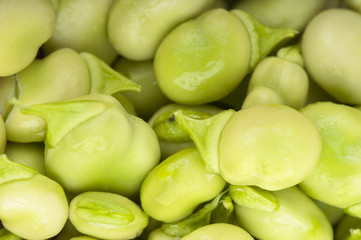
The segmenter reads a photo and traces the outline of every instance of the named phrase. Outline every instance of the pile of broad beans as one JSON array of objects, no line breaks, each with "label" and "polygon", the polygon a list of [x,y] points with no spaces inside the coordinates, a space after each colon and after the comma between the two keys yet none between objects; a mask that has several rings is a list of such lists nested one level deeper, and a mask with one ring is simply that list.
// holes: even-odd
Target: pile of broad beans
[{"label": "pile of broad beans", "polygon": [[32,239],[79,240],[83,239],[196,240],[202,239],[273,240],[361,240],[361,0],[82,0],[0,0],[0,240]]}]

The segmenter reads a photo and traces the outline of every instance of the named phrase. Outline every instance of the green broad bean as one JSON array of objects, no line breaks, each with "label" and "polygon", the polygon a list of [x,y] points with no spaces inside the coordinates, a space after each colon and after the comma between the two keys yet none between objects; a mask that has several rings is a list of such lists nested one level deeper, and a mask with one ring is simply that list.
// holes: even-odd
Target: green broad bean
[{"label": "green broad bean", "polygon": [[236,112],[230,109],[221,112],[207,119],[199,120],[187,116],[180,111],[175,113],[175,117],[184,127],[191,137],[200,152],[205,163],[213,172],[220,173],[227,182],[234,185],[254,185],[267,190],[278,190],[296,185],[304,180],[317,164],[321,153],[321,139],[317,129],[312,122],[296,110],[288,106],[277,104],[266,104],[246,108]]},{"label": "green broad bean", "polygon": [[0,68],[0,76],[10,76],[20,71],[30,64],[35,59],[41,45],[47,41],[51,36],[54,30],[55,24],[55,13],[52,6],[48,0],[0,0],[0,14],[1,18],[0,23],[0,31],[2,36],[0,39],[0,57],[1,61]]},{"label": "green broad bean", "polygon": [[42,47],[46,55],[58,49],[65,48],[71,48],[78,52],[88,52],[98,57],[108,64],[110,64],[117,58],[117,53],[108,40],[107,31],[107,25],[108,11],[113,1],[114,0],[105,0],[101,1],[93,0],[60,0],[57,5],[56,10],[56,20],[54,32],[50,38]]},{"label": "green broad bean", "polygon": [[[295,31],[291,29],[272,29],[264,27],[248,14],[239,10],[229,11],[219,8],[209,10],[196,18],[185,22],[175,28],[164,38],[156,52],[154,62],[154,70],[160,88],[169,99],[180,104],[204,104],[219,100],[227,95],[240,84],[245,77],[254,67],[259,60],[266,55],[278,44],[285,39],[295,36]],[[271,32],[274,33],[272,38],[268,37]]]},{"label": "green broad bean", "polygon": [[290,28],[302,31],[308,23],[312,18],[316,14],[324,9],[325,5],[329,0],[297,0],[293,1],[283,0],[241,0],[233,7],[236,9],[240,9],[247,12],[255,17],[259,21],[263,24],[267,26],[278,28]]},{"label": "green broad bean", "polygon": [[229,182],[233,184],[255,185],[268,190],[276,190],[292,186],[297,184],[303,180],[317,164],[321,150],[321,143],[319,134],[314,125],[297,111],[283,105],[266,105],[238,111],[227,124],[222,133],[222,137],[219,143],[219,167],[223,177]]},{"label": "green broad bean", "polygon": [[139,236],[148,223],[148,217],[138,205],[129,199],[120,195],[112,193],[91,191],[82,193],[71,200],[69,208],[69,219],[77,230],[82,233],[91,236],[102,239],[114,240],[131,239]]},{"label": "green broad bean", "polygon": [[[317,102],[319,103],[310,104],[300,110],[302,114],[315,124],[321,137],[322,147],[320,159],[316,166],[299,186],[310,196],[320,201],[339,208],[349,208],[353,205],[361,203],[361,196],[358,191],[361,171],[359,164],[361,160],[360,156],[361,150],[361,111],[355,108],[341,104],[330,102]],[[361,216],[359,211],[357,215]]]},{"label": "green broad bean", "polygon": [[231,240],[253,240],[254,238],[247,232],[243,229],[238,226],[226,223],[214,223],[216,224],[212,224],[204,226],[181,238],[181,240],[197,240],[201,239],[214,240],[220,240],[224,239]]},{"label": "green broad bean", "polygon": [[53,237],[59,233],[64,226],[68,216],[68,202],[63,189],[60,184],[49,178],[40,174],[35,169],[10,161],[4,153],[0,158],[0,220],[5,228],[20,237],[27,239],[47,239]]},{"label": "green broad bean", "polygon": [[[118,91],[130,90],[135,91],[139,91],[139,86],[112,69],[106,64],[94,56],[88,53],[79,53],[69,48],[63,48],[54,52],[42,59],[35,60],[27,67],[15,75],[16,81],[17,97],[23,104],[30,105],[63,100],[70,99],[91,93],[97,93],[112,94]],[[8,141],[19,142],[39,142],[44,141],[46,133],[46,124],[44,120],[37,116],[25,115],[20,112],[20,109],[15,106],[8,115],[5,122]]]},{"label": "green broad bean", "polygon": [[282,57],[271,56],[265,58],[258,63],[253,72],[248,87],[248,92],[243,104],[243,108],[258,104],[273,103],[283,104],[296,109],[299,109],[305,105],[307,100],[309,81],[306,71],[298,63],[302,64],[302,57],[299,56],[291,51],[290,56],[291,60],[295,59],[297,63],[287,60],[287,55]]},{"label": "green broad bean", "polygon": [[195,1],[189,0],[185,1],[169,0],[139,0],[135,2],[131,0],[115,0],[110,9],[108,20],[108,34],[110,42],[120,55],[128,59],[137,61],[148,60],[153,58],[158,47],[164,37],[177,25],[187,20],[197,16],[201,13],[210,8],[215,0],[201,0]]},{"label": "green broad bean", "polygon": [[[248,205],[240,205],[235,200],[235,213],[240,226],[256,238],[266,240],[284,240],[288,239],[301,240],[307,239],[328,240],[333,240],[333,232],[332,227],[327,218],[314,202],[298,188],[296,186],[282,190],[269,192],[272,196],[272,199],[276,199],[277,205],[273,210],[264,207],[261,201],[258,205],[253,203],[251,207]],[[246,202],[248,196],[246,195],[240,197],[245,198]]]},{"label": "green broad bean", "polygon": [[115,95],[116,99],[119,95],[123,95],[131,101],[135,109],[136,115],[140,117],[146,121],[161,107],[165,105],[170,103],[170,100],[163,94],[159,88],[155,77],[152,60],[144,61],[132,61],[124,58],[120,58],[113,64],[112,68],[141,86],[141,92],[130,92],[116,93]]},{"label": "green broad bean", "polygon": [[174,112],[181,110],[191,116],[195,118],[200,119],[207,118],[221,111],[222,110],[218,107],[207,104],[201,105],[193,105],[191,106],[178,104],[174,103],[170,103],[160,108],[154,112],[148,123],[154,130],[157,135],[158,139],[161,148],[162,160],[170,156],[183,149],[190,147],[194,147],[194,144],[188,134],[183,127],[174,118]]},{"label": "green broad bean", "polygon": [[182,0],[0,0],[0,162],[0,239],[7,240],[98,240],[188,240],[258,239],[267,240],[361,240],[361,98],[359,92],[361,88],[361,31],[360,0]]},{"label": "green broad bean", "polygon": [[243,25],[235,16],[226,10],[218,8],[208,11],[193,20],[190,20],[178,26],[164,38],[157,50],[154,61],[154,69],[159,86],[166,96],[173,101],[183,104],[202,104],[220,99],[226,95],[240,83],[248,71],[251,52],[250,49],[250,42],[246,28]]},{"label": "green broad bean", "polygon": [[30,167],[37,170],[40,174],[46,175],[45,167],[44,152],[44,147],[45,149],[44,143],[40,143],[36,142],[32,143],[22,143],[10,142],[8,141],[4,152],[8,157],[10,159],[14,162],[16,162]]},{"label": "green broad bean", "polygon": [[147,215],[159,221],[168,223],[177,221],[189,216],[198,205],[214,198],[222,191],[226,183],[220,175],[208,172],[198,152],[195,148],[188,148],[180,151],[169,157],[156,166],[146,177],[141,187],[140,194],[141,205]]},{"label": "green broad bean", "polygon": [[361,17],[359,13],[346,9],[336,8],[323,11],[313,18],[307,26],[302,37],[301,45],[301,49],[305,64],[305,68],[313,80],[319,84],[323,89],[338,101],[345,104],[350,104],[357,105],[361,104],[361,95],[358,93],[361,86],[361,70],[358,64],[361,60],[361,53],[359,45],[361,40]]},{"label": "green broad bean", "polygon": [[[336,100],[330,96],[327,92],[318,85],[313,79],[309,78],[308,74],[307,72],[303,70],[306,75],[308,84],[306,95],[306,100],[304,104],[305,105],[312,103],[314,103],[320,101],[331,101],[336,102]],[[277,51],[277,57],[285,60],[299,65],[303,69],[305,68],[304,64],[304,60],[302,55],[301,52],[301,46],[299,42],[295,45],[292,45],[284,47],[283,47]],[[301,95],[306,94],[302,91],[305,88],[301,88],[301,93],[295,94],[297,95]],[[298,72],[302,71],[299,67]]]},{"label": "green broad bean", "polygon": [[[60,102],[39,104],[26,107],[20,103],[17,104],[22,113],[36,115],[42,117],[47,123],[47,135],[45,139],[45,165],[47,174],[60,183],[67,192],[78,193],[90,190],[108,191],[127,196],[135,195],[138,191],[143,180],[148,173],[160,160],[160,149],[156,134],[148,124],[139,118],[128,114],[116,99],[109,95],[99,94],[91,94]],[[139,146],[142,146],[142,151],[139,151]]]}]

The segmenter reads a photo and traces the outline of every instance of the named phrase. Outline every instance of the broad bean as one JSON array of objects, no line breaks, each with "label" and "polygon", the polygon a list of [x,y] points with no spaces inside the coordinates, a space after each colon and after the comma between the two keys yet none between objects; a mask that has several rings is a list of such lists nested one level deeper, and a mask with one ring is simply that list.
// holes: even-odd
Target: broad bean
[{"label": "broad bean", "polygon": [[361,59],[361,53],[359,45],[361,38],[361,17],[359,13],[346,9],[336,8],[323,11],[314,17],[307,26],[302,37],[301,49],[304,59],[306,70],[315,81],[326,91],[333,97],[340,102],[346,104],[357,105],[361,105],[361,95],[358,93],[361,86],[361,69],[357,66]]},{"label": "broad bean", "polygon": [[117,240],[128,239],[132,239],[139,236],[148,223],[148,217],[139,206],[129,199],[120,195],[112,193],[90,191],[88,192],[81,193],[71,200],[69,208],[69,219],[78,231],[87,235],[102,239],[113,239]]},{"label": "broad bean", "polygon": [[[319,103],[310,104],[300,110],[302,114],[314,123],[321,137],[322,147],[320,158],[316,166],[304,180],[300,183],[300,187],[311,197],[335,207],[344,208],[352,214],[361,215],[360,211],[356,211],[358,205],[361,201],[361,196],[357,190],[359,187],[360,170],[361,134],[361,111],[353,107],[331,102],[317,102]],[[351,206],[356,205],[354,209]]]},{"label": "broad bean", "polygon": [[2,0],[0,3],[0,31],[2,36],[0,39],[0,57],[1,61],[0,68],[0,76],[10,76],[20,71],[29,65],[36,57],[40,47],[50,38],[54,30],[55,24],[55,13],[51,3],[47,0]]},{"label": "broad bean", "polygon": [[173,222],[189,216],[198,205],[212,199],[222,191],[226,183],[221,176],[207,171],[199,153],[195,148],[186,148],[170,156],[155,167],[146,177],[141,187],[140,194],[141,205],[147,215],[157,220],[165,222]]},{"label": "broad bean", "polygon": [[274,56],[266,57],[258,63],[253,72],[248,87],[248,93],[243,103],[243,108],[245,108],[256,104],[277,103],[286,105],[296,109],[303,107],[306,103],[309,83],[308,76],[302,65],[303,61],[302,57],[298,54],[294,52],[299,50],[293,50],[287,49],[284,55],[280,49],[280,56]]},{"label": "broad bean", "polygon": [[[307,239],[328,240],[333,240],[333,232],[332,227],[325,215],[309,197],[304,194],[301,190],[294,186],[283,190],[268,192],[272,195],[271,199],[276,205],[275,209],[264,208],[263,203],[259,202],[255,204],[251,202],[252,206],[240,204],[238,204],[236,200],[235,209],[236,216],[241,227],[257,238],[267,240],[284,240],[288,239],[301,240]],[[247,200],[253,199],[252,195],[244,196]]]},{"label": "broad bean", "polygon": [[181,123],[189,134],[200,152],[206,164],[213,172],[220,173],[227,182],[236,185],[255,185],[268,190],[278,190],[296,185],[304,180],[317,164],[321,153],[321,139],[317,129],[312,122],[296,110],[288,106],[277,104],[265,104],[246,108],[236,112],[230,109],[219,113],[210,118],[201,120],[188,117],[180,111],[175,113],[175,119]]},{"label": "broad bean", "polygon": [[[154,60],[154,68],[159,87],[170,100],[183,104],[203,104],[219,100],[231,92],[245,77],[260,59],[266,55],[279,43],[286,38],[292,38],[296,32],[291,29],[275,29],[265,28],[249,15],[239,10],[231,12],[221,8],[210,10],[192,20],[187,21],[173,29],[162,41],[156,52]],[[273,38],[268,38],[265,32],[274,33]]]},{"label": "broad bean", "polygon": [[206,12],[194,20],[190,20],[178,26],[170,33],[165,38],[161,43],[155,55],[154,63],[155,73],[159,86],[168,98],[176,102],[183,104],[202,104],[220,99],[230,92],[245,76],[248,72],[249,63],[251,54],[249,37],[246,29],[240,21],[231,13],[223,9],[215,9]]},{"label": "broad bean", "polygon": [[203,0],[195,1],[157,0],[0,0],[0,28],[3,37],[0,42],[0,172],[0,239],[54,239],[58,240],[103,239],[169,240],[204,239],[284,239],[351,240],[360,239],[361,199],[360,183],[361,125],[360,70],[361,54],[359,50],[361,18],[359,0],[286,0]]},{"label": "broad bean", "polygon": [[[60,183],[68,192],[77,193],[93,190],[108,191],[130,196],[137,193],[143,180],[147,174],[160,160],[160,149],[156,135],[149,125],[140,118],[128,114],[116,99],[109,95],[93,94],[61,102],[38,104],[40,105],[25,106],[18,104],[19,109],[25,114],[32,114],[42,117],[47,123],[47,135],[45,139],[45,165],[47,174]],[[142,145],[142,151],[139,151],[138,147]]]},{"label": "broad bean", "polygon": [[68,216],[68,202],[63,189],[61,185],[55,181],[43,175],[39,174],[36,170],[11,161],[4,154],[0,156],[0,220],[5,228],[20,237],[27,239],[45,239],[53,237],[59,233],[64,226]]}]

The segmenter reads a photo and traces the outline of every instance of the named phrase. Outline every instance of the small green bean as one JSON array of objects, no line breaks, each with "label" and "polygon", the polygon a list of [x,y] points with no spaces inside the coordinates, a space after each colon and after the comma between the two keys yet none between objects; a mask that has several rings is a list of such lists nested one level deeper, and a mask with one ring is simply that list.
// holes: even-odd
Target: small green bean
[{"label": "small green bean", "polygon": [[90,192],[81,193],[71,200],[69,210],[69,219],[77,230],[82,233],[91,236],[102,239],[117,240],[128,239],[132,239],[139,236],[148,223],[148,217],[138,205],[129,199],[120,195],[112,193],[90,191]]},{"label": "small green bean", "polygon": [[2,0],[0,3],[0,14],[1,18],[0,25],[0,31],[2,36],[0,39],[0,57],[1,61],[0,68],[0,76],[10,76],[20,71],[29,65],[36,57],[40,47],[50,38],[54,30],[56,17],[55,12],[49,0]]}]

